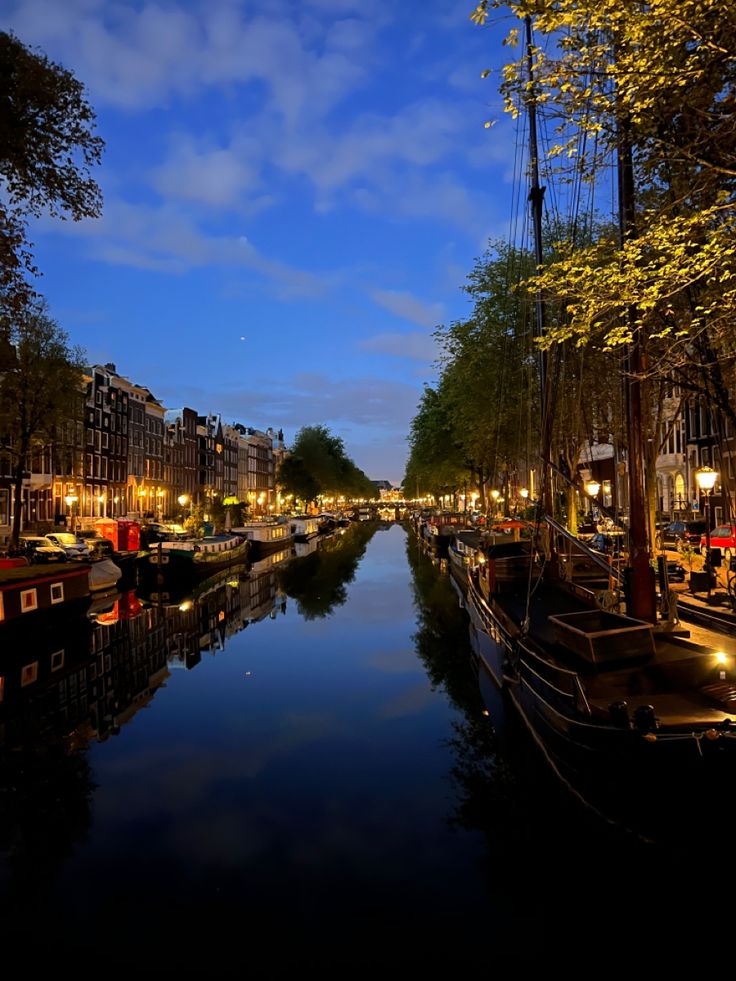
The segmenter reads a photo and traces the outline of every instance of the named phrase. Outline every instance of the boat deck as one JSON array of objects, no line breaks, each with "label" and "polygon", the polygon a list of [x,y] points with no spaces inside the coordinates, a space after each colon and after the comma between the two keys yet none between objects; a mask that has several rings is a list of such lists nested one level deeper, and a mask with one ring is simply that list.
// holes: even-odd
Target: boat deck
[{"label": "boat deck", "polygon": [[[577,672],[591,708],[606,712],[613,702],[626,702],[631,712],[654,701],[659,724],[675,727],[687,724],[718,724],[731,717],[736,723],[736,655],[724,652],[724,638],[713,631],[699,632],[698,642],[654,629],[652,650],[649,655],[631,656],[626,635],[620,636],[621,659],[605,665],[592,664],[562,642],[552,617],[589,610],[582,601],[560,589],[545,587],[533,596],[529,609],[530,619],[529,638],[532,648],[544,653],[545,658],[563,670]],[[526,609],[526,598],[518,593],[509,593],[493,598],[513,622],[521,623]]]}]

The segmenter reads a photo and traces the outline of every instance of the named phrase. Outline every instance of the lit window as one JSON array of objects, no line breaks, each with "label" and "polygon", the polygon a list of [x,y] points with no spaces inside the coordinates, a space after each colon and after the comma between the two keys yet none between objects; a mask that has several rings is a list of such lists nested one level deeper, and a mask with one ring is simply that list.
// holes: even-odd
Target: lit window
[{"label": "lit window", "polygon": [[24,590],[20,592],[21,612],[25,613],[37,609],[38,604],[37,597],[37,592],[35,588],[32,589]]},{"label": "lit window", "polygon": [[38,662],[36,661],[30,664],[24,665],[21,671],[21,686],[23,687],[33,683],[37,680],[38,672]]}]

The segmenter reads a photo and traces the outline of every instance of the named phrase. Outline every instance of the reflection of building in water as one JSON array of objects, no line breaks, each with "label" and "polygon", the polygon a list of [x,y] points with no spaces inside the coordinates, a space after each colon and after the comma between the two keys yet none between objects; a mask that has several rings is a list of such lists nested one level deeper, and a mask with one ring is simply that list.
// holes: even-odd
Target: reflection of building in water
[{"label": "reflection of building in water", "polygon": [[89,738],[104,738],[130,719],[142,707],[148,703],[167,676],[166,663],[166,626],[156,609],[138,607],[136,615],[119,617],[99,624],[92,635],[89,689],[89,731],[82,733]]},{"label": "reflection of building in water", "polygon": [[240,585],[243,596],[242,604],[244,612],[247,611],[247,622],[257,622],[269,616],[273,617],[281,605],[283,597],[278,587],[275,568],[251,577]]},{"label": "reflection of building in water", "polygon": [[55,742],[88,719],[91,657],[89,649],[91,628],[86,619],[66,623],[65,629],[43,630],[14,629],[10,624],[3,627],[3,643],[0,658],[0,746],[9,749]]}]

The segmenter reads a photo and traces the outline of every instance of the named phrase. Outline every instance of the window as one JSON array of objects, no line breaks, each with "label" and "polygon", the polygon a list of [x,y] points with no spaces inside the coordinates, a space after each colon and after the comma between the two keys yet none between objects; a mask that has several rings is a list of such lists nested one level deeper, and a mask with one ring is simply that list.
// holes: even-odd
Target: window
[{"label": "window", "polygon": [[64,649],[51,653],[51,671],[53,672],[58,670],[63,667],[64,661],[64,656],[65,654]]},{"label": "window", "polygon": [[30,664],[24,665],[21,671],[21,687],[26,686],[36,681],[38,674],[38,662],[36,661]]},{"label": "window", "polygon": [[63,602],[64,598],[64,587],[63,583],[53,583],[50,587],[51,605]]},{"label": "window", "polygon": [[35,588],[22,590],[20,594],[21,610],[22,613],[29,612],[37,609],[38,605],[37,592]]},{"label": "window", "polygon": [[108,449],[109,447],[109,436],[106,432],[102,434],[102,448],[104,449]]}]

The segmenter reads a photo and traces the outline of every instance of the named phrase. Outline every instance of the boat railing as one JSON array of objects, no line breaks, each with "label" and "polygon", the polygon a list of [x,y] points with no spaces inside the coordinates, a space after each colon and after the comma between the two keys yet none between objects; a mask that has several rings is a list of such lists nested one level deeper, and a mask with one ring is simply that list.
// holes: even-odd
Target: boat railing
[{"label": "boat railing", "polygon": [[590,547],[565,527],[548,515],[545,520],[550,527],[583,555],[597,565],[610,576],[620,581],[624,579],[620,569],[613,565],[607,556]]},{"label": "boat railing", "polygon": [[519,639],[518,648],[521,656],[520,660],[523,664],[523,673],[532,675],[544,688],[567,701],[571,701],[578,709],[588,716],[592,713],[579,675],[576,671],[557,666],[542,658],[527,644]]}]

